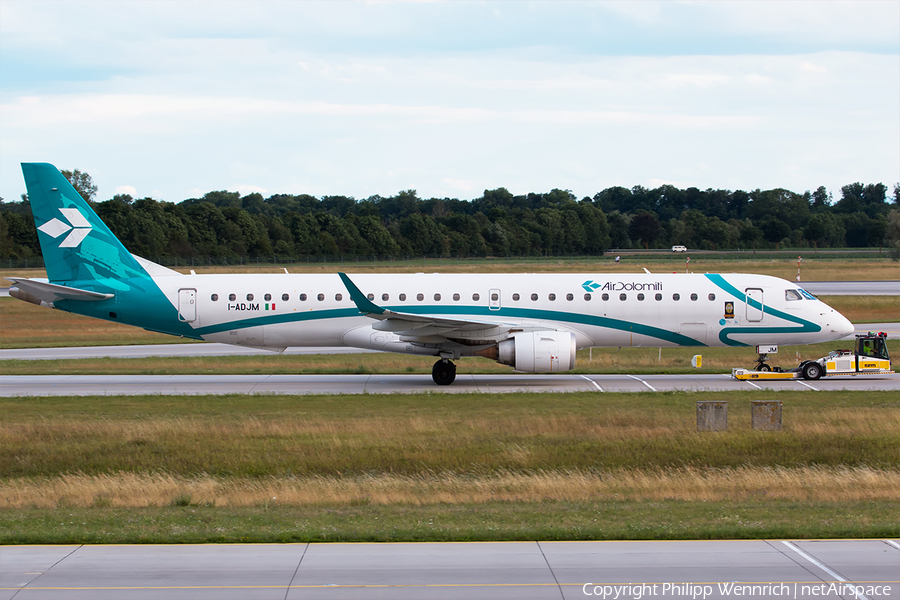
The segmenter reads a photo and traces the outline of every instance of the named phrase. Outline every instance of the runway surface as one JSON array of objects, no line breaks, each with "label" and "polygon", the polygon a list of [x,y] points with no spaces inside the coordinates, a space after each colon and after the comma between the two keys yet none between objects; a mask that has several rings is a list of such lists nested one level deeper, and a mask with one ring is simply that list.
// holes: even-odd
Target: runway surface
[{"label": "runway surface", "polygon": [[320,599],[470,599],[474,598],[563,599],[600,597],[608,599],[673,598],[710,599],[739,597],[805,599],[823,598],[900,599],[900,544],[895,540],[843,540],[809,541],[750,540],[744,541],[533,542],[453,543],[117,546],[0,546],[0,600],[58,599],[239,599],[250,598],[279,600]]},{"label": "runway surface", "polygon": [[0,397],[31,396],[130,395],[315,394],[432,393],[436,391],[454,393],[567,392],[587,391],[595,392],[783,390],[849,390],[900,391],[900,374],[860,377],[827,378],[816,381],[797,380],[775,381],[740,381],[732,379],[730,374],[666,375],[560,374],[459,375],[451,386],[436,386],[429,375],[262,375],[95,375],[4,376],[0,381]]}]

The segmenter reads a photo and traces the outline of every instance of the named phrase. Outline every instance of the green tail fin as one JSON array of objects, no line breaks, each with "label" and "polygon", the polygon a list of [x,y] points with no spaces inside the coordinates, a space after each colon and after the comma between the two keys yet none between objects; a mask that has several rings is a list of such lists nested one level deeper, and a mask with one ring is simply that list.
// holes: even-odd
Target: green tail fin
[{"label": "green tail fin", "polygon": [[54,165],[43,163],[22,163],[22,169],[49,280],[54,283],[95,282],[104,287],[122,290],[122,280],[150,278],[146,272]]}]

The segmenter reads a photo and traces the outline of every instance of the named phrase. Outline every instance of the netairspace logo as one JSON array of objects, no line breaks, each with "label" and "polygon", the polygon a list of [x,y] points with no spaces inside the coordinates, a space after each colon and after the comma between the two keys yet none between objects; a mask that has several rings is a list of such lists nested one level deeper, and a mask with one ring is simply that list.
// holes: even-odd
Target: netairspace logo
[{"label": "netairspace logo", "polygon": [[68,224],[61,221],[55,218],[43,224],[39,230],[55,239],[68,232],[68,235],[59,246],[61,248],[77,248],[92,229],[90,224],[81,212],[76,208],[63,208],[59,211],[66,220]]},{"label": "netairspace logo", "polygon": [[634,584],[602,584],[586,583],[582,588],[583,595],[599,597],[605,600],[638,600],[651,597],[669,597],[682,599],[703,600],[712,597],[742,597],[800,599],[831,598],[851,598],[857,600],[892,597],[893,585],[859,585],[847,582],[837,582],[813,584],[807,583],[748,583],[722,582],[714,584],[680,583]]}]

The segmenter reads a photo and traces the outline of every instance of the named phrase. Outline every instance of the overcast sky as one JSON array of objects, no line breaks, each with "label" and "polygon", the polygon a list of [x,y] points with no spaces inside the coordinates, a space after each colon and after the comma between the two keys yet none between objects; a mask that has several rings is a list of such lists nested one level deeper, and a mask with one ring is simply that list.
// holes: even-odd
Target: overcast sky
[{"label": "overcast sky", "polygon": [[213,190],[369,197],[415,188],[421,197],[478,198],[484,190],[505,187],[514,193],[568,189],[580,198],[614,185],[655,187],[663,183],[701,188],[813,190],[822,184],[839,199],[841,186],[853,182],[894,184],[900,180],[900,1],[691,2],[235,2],[135,1],[109,2],[0,0],[0,197],[14,201],[25,191],[19,162],[39,161],[88,172],[99,187],[98,200],[122,193],[177,202]]}]

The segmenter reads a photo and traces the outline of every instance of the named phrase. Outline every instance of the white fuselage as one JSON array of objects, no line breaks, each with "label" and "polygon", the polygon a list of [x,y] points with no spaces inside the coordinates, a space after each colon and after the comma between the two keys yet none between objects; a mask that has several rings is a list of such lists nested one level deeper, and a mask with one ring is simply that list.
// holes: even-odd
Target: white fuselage
[{"label": "white fuselage", "polygon": [[186,275],[153,278],[195,333],[204,340],[275,349],[296,346],[347,346],[415,354],[438,355],[452,345],[456,356],[474,355],[478,348],[507,339],[511,331],[550,330],[573,333],[578,348],[608,346],[752,346],[762,344],[808,344],[835,340],[852,333],[853,328],[847,319],[791,282],[768,276],[745,274],[715,275],[689,274],[350,274],[350,279],[376,306],[400,313],[498,323],[499,327],[448,333],[439,327],[424,328],[415,335],[399,335],[379,326],[380,322],[361,313],[337,274]]}]

